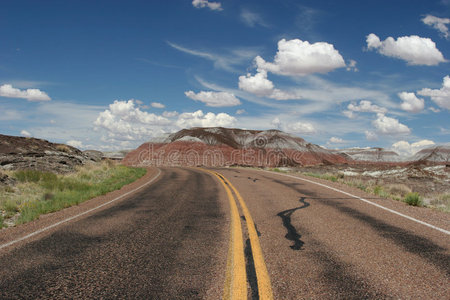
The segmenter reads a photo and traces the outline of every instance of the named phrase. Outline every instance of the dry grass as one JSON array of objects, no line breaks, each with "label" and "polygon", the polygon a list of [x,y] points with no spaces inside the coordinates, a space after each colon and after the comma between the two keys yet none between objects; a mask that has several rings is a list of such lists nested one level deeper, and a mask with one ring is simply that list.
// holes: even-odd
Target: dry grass
[{"label": "dry grass", "polygon": [[7,187],[2,190],[0,194],[0,229],[7,222],[23,223],[38,218],[40,214],[56,211],[70,206],[78,204],[86,200],[120,188],[124,185],[132,182],[145,174],[146,170],[137,168],[131,168],[116,164],[110,161],[105,161],[100,163],[90,164],[77,168],[76,172],[64,175],[35,171],[7,171],[7,175],[16,179],[18,183],[13,187]]},{"label": "dry grass", "polygon": [[70,148],[66,145],[62,144],[60,144],[56,146],[56,149],[59,151],[67,153],[71,153],[71,152]]},{"label": "dry grass", "polygon": [[429,199],[427,199],[428,203],[427,207],[428,206],[438,209],[445,212],[450,212],[450,193],[444,193],[446,194],[435,195],[433,196]]},{"label": "dry grass", "polygon": [[404,202],[410,205],[419,206],[424,206],[441,210],[441,211],[450,212],[450,195],[449,193],[438,195],[420,195],[416,193],[413,193],[412,188],[404,184],[392,184],[386,183],[382,180],[378,179],[369,179],[369,180],[358,177],[349,177],[341,176],[341,174],[332,174],[328,173],[324,174],[314,173],[301,173],[304,175],[328,180],[334,182],[339,182],[359,189],[382,198],[391,199]]}]

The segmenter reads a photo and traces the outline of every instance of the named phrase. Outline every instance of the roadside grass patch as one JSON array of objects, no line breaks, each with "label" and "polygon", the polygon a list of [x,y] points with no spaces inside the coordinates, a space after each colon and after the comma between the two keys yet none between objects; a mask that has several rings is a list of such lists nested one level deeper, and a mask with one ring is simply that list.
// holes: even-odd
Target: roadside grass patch
[{"label": "roadside grass patch", "polygon": [[281,173],[289,173],[285,170],[283,170],[279,168],[271,168],[273,169],[268,169],[271,171]]},{"label": "roadside grass patch", "polygon": [[[303,173],[303,175],[328,180],[334,182],[339,182],[380,197],[399,201],[403,201],[414,206],[424,206],[422,199],[418,193],[412,193],[412,189],[403,184],[392,184],[384,185],[382,180],[380,183],[378,180],[363,180],[359,178],[347,178],[341,174],[335,175],[331,174],[307,173]],[[450,194],[445,196],[440,196],[448,200],[435,200],[441,208],[442,207],[441,202],[444,202],[450,212]]]},{"label": "roadside grass patch", "polygon": [[304,175],[316,178],[328,180],[333,182],[337,182],[339,177],[331,174],[326,173],[328,174],[311,173],[307,172],[309,173],[303,173],[303,175]]},{"label": "roadside grass patch", "polygon": [[99,163],[86,165],[78,168],[76,172],[62,175],[46,172],[41,172],[32,170],[16,171],[9,174],[20,182],[14,187],[15,191],[12,193],[4,193],[0,198],[0,210],[3,212],[4,218],[10,218],[18,212],[20,213],[16,222],[18,224],[25,223],[36,219],[42,214],[53,212],[75,205],[87,200],[107,193],[119,189],[125,185],[130,183],[145,175],[147,169],[141,168],[132,168],[117,164],[113,162],[106,161]]},{"label": "roadside grass patch", "polygon": [[438,209],[445,212],[450,212],[450,193],[444,193],[446,194],[435,195],[430,201],[430,206]]},{"label": "roadside grass patch", "polygon": [[403,201],[409,205],[414,206],[422,206],[422,200],[419,194],[417,193],[408,193],[405,197]]}]

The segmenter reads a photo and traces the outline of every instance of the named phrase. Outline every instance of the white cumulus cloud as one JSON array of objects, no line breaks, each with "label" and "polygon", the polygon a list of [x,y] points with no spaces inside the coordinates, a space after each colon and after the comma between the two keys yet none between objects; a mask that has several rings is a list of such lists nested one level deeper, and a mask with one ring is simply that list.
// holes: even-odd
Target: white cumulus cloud
[{"label": "white cumulus cloud", "polygon": [[421,65],[434,66],[446,61],[441,52],[436,48],[436,44],[429,38],[423,38],[416,35],[399,37],[396,41],[394,38],[390,37],[383,41],[375,34],[372,33],[367,36],[366,42],[369,50],[376,50],[383,55],[404,60],[410,65]]},{"label": "white cumulus cloud", "polygon": [[430,97],[439,107],[444,108],[448,110],[450,110],[450,76],[448,75],[444,77],[442,87],[441,89],[433,89],[425,88],[417,92],[420,95]]},{"label": "white cumulus cloud", "polygon": [[345,141],[341,138],[336,137],[332,137],[329,139],[329,143],[334,144],[338,144],[345,143]]},{"label": "white cumulus cloud", "polygon": [[245,76],[240,76],[238,85],[240,89],[258,96],[266,97],[278,100],[283,100],[300,99],[301,97],[295,93],[280,90],[275,88],[273,82],[267,78],[267,72],[264,70],[260,70],[254,75],[248,74]]},{"label": "white cumulus cloud", "polygon": [[289,124],[288,124],[285,129],[287,131],[292,133],[305,134],[313,134],[317,132],[317,131],[313,124],[312,124],[308,122],[297,122]]},{"label": "white cumulus cloud", "polygon": [[144,138],[154,136],[153,131],[153,126],[160,127],[172,123],[167,118],[143,111],[136,107],[133,100],[123,101],[115,100],[113,104],[110,104],[108,109],[100,113],[94,123],[94,126],[98,129],[100,128],[106,130],[110,139],[116,140],[127,141],[140,140]]},{"label": "white cumulus cloud", "polygon": [[223,10],[220,2],[210,2],[207,0],[193,0],[192,3],[193,6],[197,8],[203,8],[207,7],[212,10],[219,10],[217,11]]},{"label": "white cumulus cloud", "polygon": [[449,39],[450,37],[448,25],[450,24],[450,18],[441,18],[430,15],[426,15],[422,20],[423,23],[432,27],[437,30],[447,39]]},{"label": "white cumulus cloud", "polygon": [[192,113],[184,113],[180,114],[177,121],[176,120],[176,124],[179,128],[198,127],[227,127],[231,126],[236,123],[236,119],[233,117],[225,113],[220,113],[216,114],[209,112],[205,114],[200,110]]},{"label": "white cumulus cloud", "polygon": [[68,145],[79,149],[83,148],[83,144],[82,141],[76,140],[70,140],[65,143]]},{"label": "white cumulus cloud", "polygon": [[384,114],[380,113],[377,115],[377,119],[372,122],[373,126],[377,129],[377,133],[384,135],[403,135],[408,134],[412,131],[405,125],[400,123],[397,119],[385,116]]},{"label": "white cumulus cloud", "polygon": [[300,76],[315,73],[326,73],[338,68],[345,67],[346,65],[343,58],[333,45],[325,42],[319,42],[311,44],[307,41],[303,41],[299,39],[287,40],[283,39],[278,42],[278,51],[276,54],[273,62],[267,62],[259,56],[254,59],[259,70],[263,70],[278,74],[292,76]]},{"label": "white cumulus cloud", "polygon": [[170,118],[174,117],[179,115],[180,114],[176,111],[164,111],[162,115],[163,117]]},{"label": "white cumulus cloud", "polygon": [[33,135],[31,133],[26,130],[22,130],[20,133],[21,135],[26,137],[30,137]]},{"label": "white cumulus cloud", "polygon": [[404,111],[415,113],[421,112],[424,108],[424,100],[420,98],[417,97],[414,93],[406,92],[402,92],[398,94],[398,95],[401,100],[403,100],[403,104],[402,102],[401,107]]},{"label": "white cumulus cloud", "polygon": [[355,60],[351,59],[350,59],[347,65],[346,70],[349,71],[357,72],[359,71],[357,67],[356,68],[357,62]]},{"label": "white cumulus cloud", "polygon": [[94,123],[94,129],[102,134],[102,141],[116,147],[119,145],[123,148],[126,145],[136,145],[136,143],[146,141],[152,138],[156,137],[185,128],[192,127],[213,127],[217,126],[228,127],[233,125],[237,122],[235,118],[225,113],[221,113],[215,114],[211,112],[205,113],[200,110],[193,112],[187,112],[180,114],[176,112],[164,112],[162,116],[144,111],[137,107],[134,100],[115,100],[107,109],[99,113]]},{"label": "white cumulus cloud", "polygon": [[159,109],[165,108],[165,105],[161,103],[157,102],[152,102],[151,105],[153,108],[161,108]]},{"label": "white cumulus cloud", "polygon": [[399,155],[404,156],[410,156],[425,148],[435,145],[433,141],[425,139],[414,143],[410,143],[406,141],[399,141],[395,143],[391,146],[391,149],[398,153]]},{"label": "white cumulus cloud", "polygon": [[366,100],[362,100],[358,103],[350,103],[347,107],[348,110],[343,112],[347,117],[351,118],[355,118],[357,116],[353,113],[355,112],[362,112],[379,113],[383,114],[387,112],[387,109],[376,105],[371,103],[371,101]]},{"label": "white cumulus cloud", "polygon": [[33,89],[35,88],[30,89],[22,90],[15,88],[11,85],[9,84],[5,84],[0,86],[0,96],[4,97],[13,98],[19,98],[26,99],[29,101],[50,101],[51,99],[46,93],[38,89]]},{"label": "white cumulus cloud", "polygon": [[185,94],[187,97],[193,100],[203,102],[208,106],[215,107],[225,107],[236,106],[241,104],[240,100],[232,93],[222,92],[202,91],[196,94],[195,92],[191,91],[186,91]]},{"label": "white cumulus cloud", "polygon": [[371,131],[367,131],[366,129],[365,133],[366,139],[369,141],[376,141],[378,140],[378,136],[375,132]]}]

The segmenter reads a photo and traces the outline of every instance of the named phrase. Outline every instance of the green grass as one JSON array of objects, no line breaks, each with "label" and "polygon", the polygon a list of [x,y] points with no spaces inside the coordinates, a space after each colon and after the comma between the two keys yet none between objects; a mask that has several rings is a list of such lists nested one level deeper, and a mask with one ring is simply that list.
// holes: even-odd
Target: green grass
[{"label": "green grass", "polygon": [[270,168],[272,169],[268,169],[271,171],[281,173],[287,173],[287,172],[278,168]]},{"label": "green grass", "polygon": [[4,219],[2,215],[0,213],[0,228],[1,230],[4,226],[4,222],[3,224],[4,220]]},{"label": "green grass", "polygon": [[419,194],[417,193],[408,193],[405,197],[403,201],[409,205],[414,206],[422,206],[422,200]]},{"label": "green grass", "polygon": [[53,212],[75,205],[92,198],[119,189],[123,186],[132,182],[146,174],[146,169],[140,168],[133,168],[114,164],[110,162],[104,162],[99,164],[85,166],[81,168],[74,173],[66,175],[59,175],[51,173],[31,170],[17,171],[11,174],[19,183],[16,187],[14,192],[5,194],[0,201],[0,208],[4,213],[4,218],[9,218],[20,212],[16,224],[25,223],[36,219],[42,214]]},{"label": "green grass", "polygon": [[338,177],[330,174],[326,174],[310,173],[304,173],[304,175],[316,178],[328,180],[333,182],[337,182],[338,181]]}]

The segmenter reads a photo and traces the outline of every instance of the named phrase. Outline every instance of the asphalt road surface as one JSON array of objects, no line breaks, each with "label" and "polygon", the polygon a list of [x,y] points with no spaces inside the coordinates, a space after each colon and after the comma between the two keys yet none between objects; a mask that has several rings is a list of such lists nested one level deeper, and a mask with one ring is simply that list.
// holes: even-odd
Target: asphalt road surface
[{"label": "asphalt road surface", "polygon": [[[448,233],[450,222],[448,214],[430,212],[426,209],[413,208],[387,200],[373,199],[369,200],[444,229],[440,231],[362,201],[354,197],[305,181],[278,174],[246,169],[220,169],[209,171],[185,168],[161,168],[161,173],[155,181],[130,195],[24,240],[1,248],[15,237],[5,237],[10,229],[0,232],[0,299],[89,298],[191,299],[250,298],[277,299],[450,299],[450,237]],[[30,232],[37,229],[30,226]]]}]

